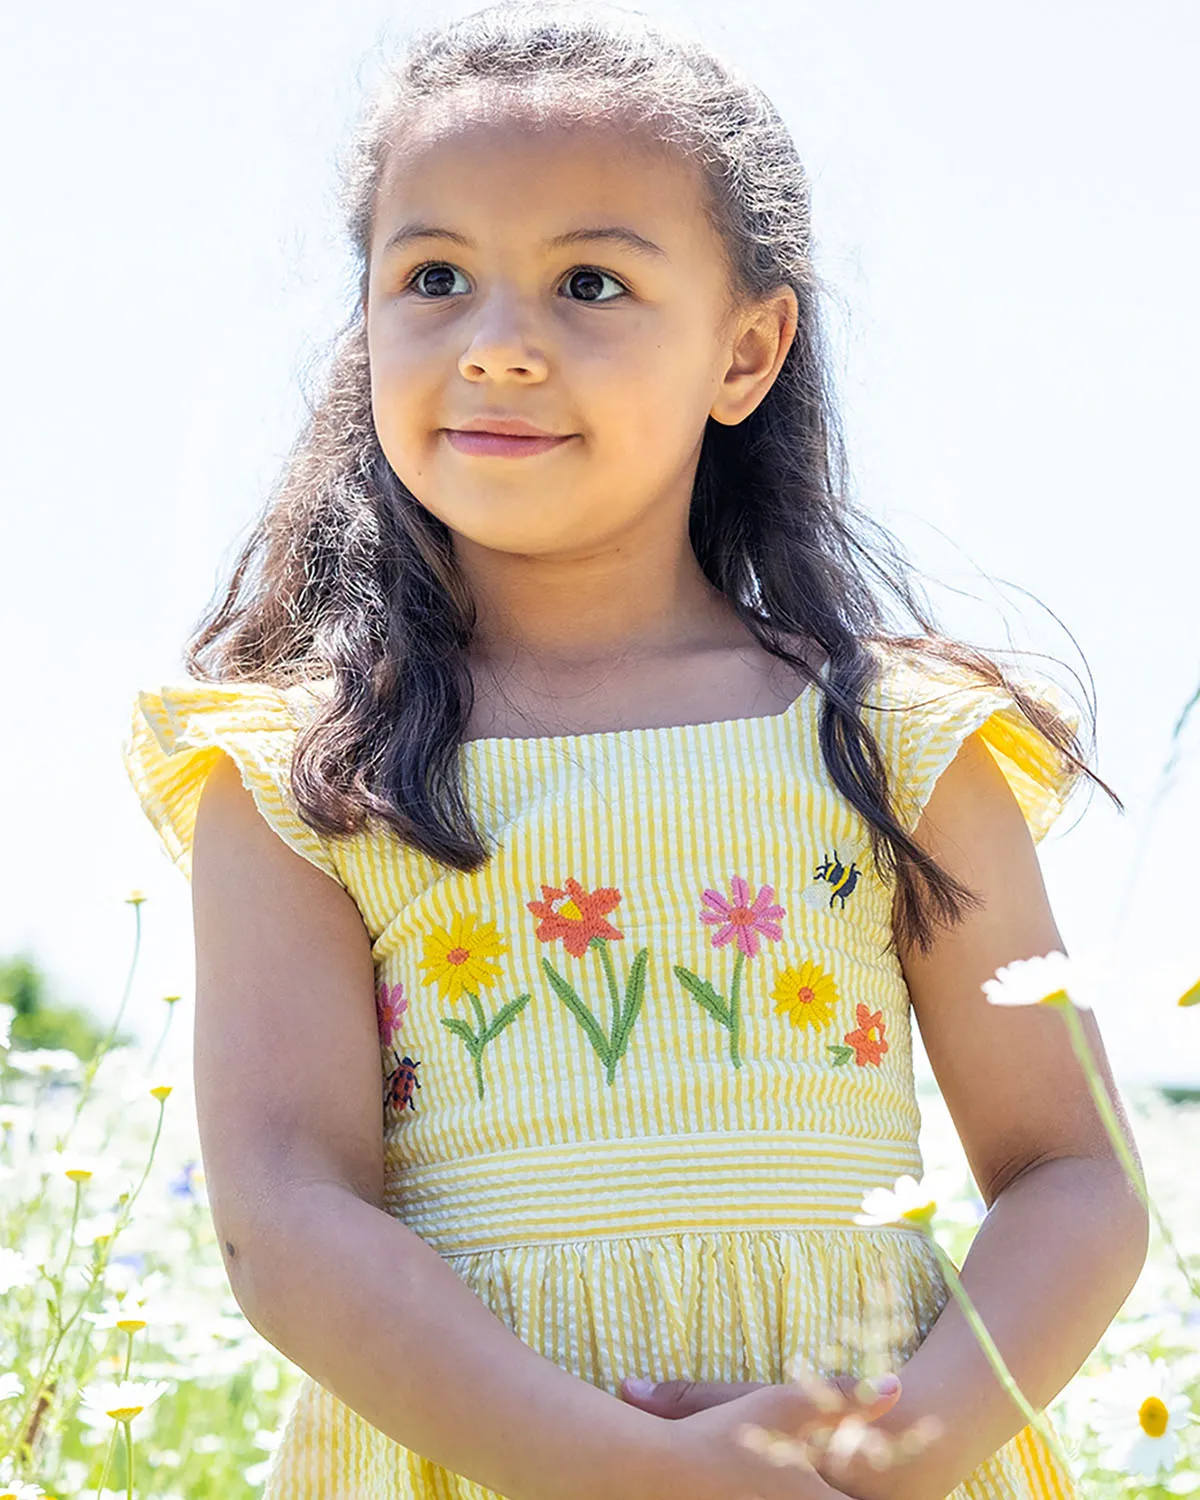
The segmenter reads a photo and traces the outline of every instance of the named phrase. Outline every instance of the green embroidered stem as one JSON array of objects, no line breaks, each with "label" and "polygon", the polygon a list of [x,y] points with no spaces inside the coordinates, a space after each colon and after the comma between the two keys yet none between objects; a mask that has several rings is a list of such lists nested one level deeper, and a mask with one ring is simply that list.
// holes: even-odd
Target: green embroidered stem
[{"label": "green embroidered stem", "polygon": [[1075,1055],[1083,1067],[1093,1099],[1120,1161],[1139,1198],[1156,1225],[1163,1240],[1173,1257],[1193,1297],[1200,1299],[1200,1290],[1176,1244],[1170,1230],[1149,1194],[1146,1183],[1117,1119],[1110,1097],[1098,1070],[1075,1006],[1069,999],[1047,1001],[1063,1016]]},{"label": "green embroidered stem", "polygon": [[943,1270],[947,1284],[1005,1390],[1020,1408],[1031,1425],[1039,1432],[1059,1461],[1068,1477],[1072,1472],[1070,1461],[1044,1415],[1033,1408],[1015,1382],[990,1334],[962,1283],[957,1269],[937,1240],[930,1226],[926,1225],[922,1227]]},{"label": "green embroidered stem", "polygon": [[741,1067],[739,1052],[740,1022],[740,981],[745,959],[744,952],[739,948],[736,955],[731,986],[729,1002],[731,1045],[730,1055],[735,1067]]},{"label": "green embroidered stem", "polygon": [[649,948],[643,947],[635,956],[627,978],[625,1002],[618,1026],[614,1033],[613,1048],[608,1067],[607,1080],[610,1084],[614,1081],[616,1065],[626,1050],[629,1034],[642,1005]]},{"label": "green embroidered stem", "polygon": [[609,942],[602,938],[594,938],[593,943],[599,948],[601,961],[606,977],[612,1005],[612,1020],[611,1024],[612,1042],[612,1050],[610,1054],[610,1070],[616,1059],[616,1044],[621,1025],[623,1009],[611,956]]},{"label": "green embroidered stem", "polygon": [[510,1024],[531,999],[530,993],[525,993],[506,1003],[488,1023],[479,998],[474,992],[464,991],[471,1003],[479,1023],[479,1033],[473,1032],[466,1022],[457,1017],[441,1017],[441,1024],[459,1036],[465,1043],[473,1062],[478,1098],[484,1099],[484,1087],[482,1069],[482,1054],[485,1046]]},{"label": "green embroidered stem", "polygon": [[544,971],[555,991],[576,1017],[597,1053],[607,1068],[611,1054],[611,1042],[605,1035],[595,1017],[565,978],[557,972],[547,958],[543,957],[541,962]]}]

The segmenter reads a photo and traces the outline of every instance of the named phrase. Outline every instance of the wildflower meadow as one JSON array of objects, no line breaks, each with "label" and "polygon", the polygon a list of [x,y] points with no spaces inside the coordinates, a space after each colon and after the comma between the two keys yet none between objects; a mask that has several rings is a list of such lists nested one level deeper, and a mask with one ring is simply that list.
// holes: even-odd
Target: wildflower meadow
[{"label": "wildflower meadow", "polygon": [[[89,1058],[69,1048],[23,1045],[13,1033],[15,1006],[0,1002],[0,1426],[0,1500],[91,1500],[104,1494],[158,1500],[245,1500],[261,1493],[282,1423],[302,1375],[245,1320],[228,1287],[207,1204],[189,1077],[164,1077],[160,1058],[180,997],[163,996],[162,1031],[152,1048],[119,1038],[118,1028],[135,982],[146,898],[134,891],[125,902],[133,954],[116,1020]],[[1152,1250],[1138,1283],[1084,1367],[1048,1409],[1058,1443],[1087,1499],[1200,1497],[1200,1207],[1192,1166],[1200,1157],[1200,1100],[1140,1088],[1123,1091],[1146,1173],[1138,1185],[1151,1209]],[[932,1238],[956,1296],[966,1299],[955,1279],[984,1211],[942,1099],[933,1085],[921,1085],[923,1177],[865,1195],[860,1223],[917,1225]],[[993,1004],[1054,1004],[1079,1041],[1077,1006],[1090,1005],[1095,975],[1084,965],[1053,954],[1010,965],[984,987]],[[1001,1381],[1012,1381],[981,1323],[977,1330]],[[1200,1001],[1200,986],[1177,999],[1182,1006]]]}]

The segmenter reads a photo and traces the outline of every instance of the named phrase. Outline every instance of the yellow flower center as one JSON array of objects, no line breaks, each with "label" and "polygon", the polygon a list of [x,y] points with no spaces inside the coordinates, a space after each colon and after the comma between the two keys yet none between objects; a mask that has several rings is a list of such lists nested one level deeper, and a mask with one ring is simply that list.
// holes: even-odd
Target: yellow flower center
[{"label": "yellow flower center", "polygon": [[583,915],[573,898],[569,897],[557,908],[559,915],[575,921],[582,920]]},{"label": "yellow flower center", "polygon": [[867,1029],[865,1034],[867,1039],[873,1041],[878,1040],[878,1035],[876,1027],[872,1026]]},{"label": "yellow flower center", "polygon": [[456,947],[447,951],[446,956],[446,961],[452,964],[460,965],[468,961],[470,954],[468,949],[461,947]]},{"label": "yellow flower center", "polygon": [[926,1204],[907,1209],[901,1216],[904,1220],[916,1223],[923,1223],[932,1220],[937,1210],[936,1201],[931,1199]]},{"label": "yellow flower center", "polygon": [[1169,1416],[1166,1406],[1159,1397],[1151,1396],[1142,1403],[1138,1413],[1138,1418],[1141,1428],[1148,1436],[1156,1438],[1162,1437],[1167,1431]]},{"label": "yellow flower center", "polygon": [[1064,1005],[1069,1003],[1069,997],[1065,989],[1061,989],[1043,997],[1039,1003],[1049,1005]]}]

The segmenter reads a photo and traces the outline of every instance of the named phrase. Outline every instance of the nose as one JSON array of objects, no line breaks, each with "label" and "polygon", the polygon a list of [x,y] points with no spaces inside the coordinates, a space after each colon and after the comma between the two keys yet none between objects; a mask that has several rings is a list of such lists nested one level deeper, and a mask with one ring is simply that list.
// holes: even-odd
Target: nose
[{"label": "nose", "polygon": [[477,379],[482,375],[498,378],[513,376],[529,379],[544,379],[548,365],[547,358],[532,330],[527,316],[511,298],[508,302],[494,303],[476,323],[473,335],[459,358],[459,370],[467,379]]}]

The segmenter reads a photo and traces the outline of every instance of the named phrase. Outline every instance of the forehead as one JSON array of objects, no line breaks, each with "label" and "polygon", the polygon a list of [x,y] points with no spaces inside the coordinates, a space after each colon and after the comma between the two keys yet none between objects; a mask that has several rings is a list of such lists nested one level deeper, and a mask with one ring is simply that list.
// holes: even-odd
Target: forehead
[{"label": "forehead", "polygon": [[473,111],[426,120],[391,146],[374,204],[374,239],[378,245],[403,220],[422,220],[496,242],[515,244],[544,237],[575,224],[609,222],[626,225],[665,248],[671,260],[683,260],[705,231],[702,178],[686,157],[645,133],[617,123],[534,118],[509,111]]}]

